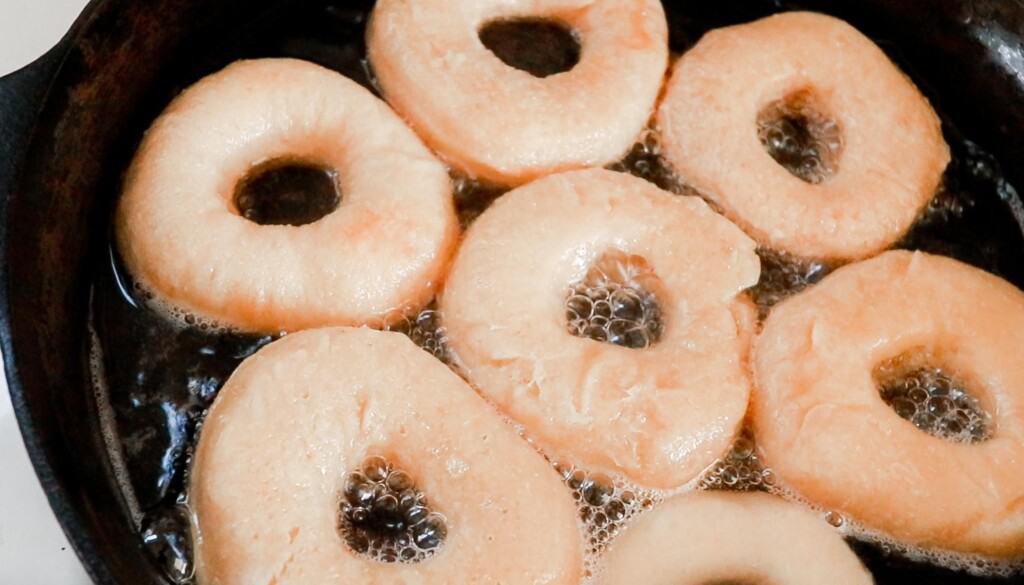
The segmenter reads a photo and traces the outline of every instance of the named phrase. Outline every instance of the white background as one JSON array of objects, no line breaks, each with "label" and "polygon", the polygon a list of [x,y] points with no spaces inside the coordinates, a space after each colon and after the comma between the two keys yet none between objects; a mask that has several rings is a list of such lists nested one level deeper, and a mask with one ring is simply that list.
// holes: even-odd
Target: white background
[{"label": "white background", "polygon": [[[50,509],[29,462],[12,412],[5,379],[0,379],[0,585],[88,585],[90,581],[72,551]],[[30,62],[55,44],[66,31],[85,4],[87,0],[0,0],[0,75],[7,74]]]}]

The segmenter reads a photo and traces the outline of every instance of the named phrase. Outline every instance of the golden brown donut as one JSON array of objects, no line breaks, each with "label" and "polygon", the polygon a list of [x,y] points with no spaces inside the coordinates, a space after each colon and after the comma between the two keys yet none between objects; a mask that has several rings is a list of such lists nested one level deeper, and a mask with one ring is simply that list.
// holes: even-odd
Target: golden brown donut
[{"label": "golden brown donut", "polygon": [[[356,83],[310,62],[287,59],[239,61],[193,85],[178,97],[149,129],[127,174],[115,222],[118,248],[135,280],[173,310],[232,328],[264,332],[299,329],[332,324],[360,324],[393,318],[428,303],[442,277],[458,234],[447,170],[385,104]],[[261,225],[242,217],[233,197],[237,184],[257,165],[279,159],[299,159],[335,170],[342,200],[334,211],[307,225]]]},{"label": "golden brown donut", "polygon": [[[196,551],[198,581],[201,585],[304,584],[344,583],[377,584],[393,583],[503,585],[578,585],[582,566],[582,547],[576,507],[555,470],[456,375],[399,333],[332,327],[292,334],[263,348],[239,367],[219,394],[203,426],[191,474],[190,496],[198,524]],[[385,562],[354,550],[345,538],[340,507],[349,499],[349,482],[358,469],[372,476],[363,464],[370,457],[380,457],[404,471],[403,484],[414,484],[448,529],[431,554],[419,562]],[[399,554],[420,543],[396,546]]]},{"label": "golden brown donut", "polygon": [[[684,180],[717,202],[724,212],[764,246],[800,256],[845,260],[873,255],[899,238],[934,194],[950,156],[937,117],[921,93],[872,41],[841,20],[816,13],[788,12],[745,24],[711,31],[677,61],[657,117],[666,158]],[[818,183],[801,179],[776,162],[759,139],[758,124],[774,108],[835,124],[835,170]]]},{"label": "golden brown donut", "polygon": [[[549,455],[589,470],[622,475],[644,487],[671,488],[687,483],[729,449],[745,415],[749,390],[745,360],[753,309],[740,293],[758,280],[759,264],[752,241],[698,198],[673,196],[636,177],[605,170],[584,170],[549,176],[504,195],[471,226],[455,260],[441,299],[441,310],[455,360],[481,392],[525,428],[527,433]],[[646,278],[661,310],[661,337],[641,350],[571,334],[567,325],[567,303],[572,287],[609,257],[636,256],[652,271]]]},{"label": "golden brown donut", "polygon": [[[467,174],[498,184],[520,184],[544,174],[613,162],[627,152],[649,120],[664,78],[668,56],[667,25],[660,1],[656,0],[382,0],[376,3],[367,32],[368,55],[386,99],[446,161]],[[521,18],[547,19],[570,26],[582,46],[579,61],[571,70],[541,78],[507,65],[484,45],[478,33],[489,22]]]},{"label": "golden brown donut", "polygon": [[[752,415],[759,448],[781,482],[814,504],[837,512],[861,526],[909,544],[928,548],[1001,557],[1020,557],[1024,548],[1024,477],[1019,466],[1024,457],[1024,362],[1018,357],[1024,344],[1024,294],[1002,279],[949,258],[917,252],[891,251],[866,261],[841,268],[810,289],[775,306],[754,346],[753,360],[756,388],[752,398]],[[991,437],[977,443],[957,443],[921,431],[884,402],[874,373],[884,363],[905,354],[918,354],[961,381],[992,417]]]},{"label": "golden brown donut", "polygon": [[872,585],[872,577],[838,533],[821,518],[798,506],[764,493],[694,492],[670,499],[637,520],[610,547],[597,583],[601,585],[707,585],[713,583],[764,583],[794,585]]}]

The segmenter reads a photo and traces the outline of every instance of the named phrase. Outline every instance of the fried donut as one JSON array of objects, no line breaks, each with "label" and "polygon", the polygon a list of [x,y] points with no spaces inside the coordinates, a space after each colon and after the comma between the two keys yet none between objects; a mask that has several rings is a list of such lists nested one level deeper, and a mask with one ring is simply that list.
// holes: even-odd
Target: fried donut
[{"label": "fried donut", "polygon": [[[515,185],[552,172],[611,163],[627,152],[651,116],[667,68],[667,23],[659,0],[546,0],[542,1],[452,0],[379,0],[375,6],[367,35],[368,55],[386,99],[443,158],[462,171],[489,182]],[[577,64],[567,71],[542,78],[508,65],[483,43],[480,35],[489,23],[511,21],[537,21],[568,27],[581,45]]]},{"label": "fried donut", "polygon": [[[1019,467],[1024,458],[1024,363],[1018,355],[1024,344],[1024,294],[1002,279],[948,258],[918,252],[890,251],[876,258],[839,269],[814,287],[779,304],[769,316],[752,354],[756,388],[752,401],[752,417],[760,450],[782,483],[812,503],[837,512],[861,526],[903,542],[927,548],[1000,557],[1020,556],[1024,550],[1024,476]],[[877,375],[880,367],[898,357],[912,355],[958,379],[993,417],[989,438],[955,443],[918,429],[883,400]]]},{"label": "fried donut", "polygon": [[706,194],[763,246],[801,256],[841,260],[867,257],[887,247],[904,233],[937,189],[950,156],[938,119],[927,100],[875,44],[845,22],[822,14],[791,12],[771,16],[752,23],[711,31],[677,61],[657,118],[666,158],[683,180]]},{"label": "fried donut", "polygon": [[[191,474],[191,497],[197,520],[197,576],[203,585],[362,583],[578,584],[582,565],[582,541],[574,503],[554,469],[458,377],[399,333],[343,328],[299,332],[272,343],[244,362],[223,387],[204,423]],[[366,538],[387,541],[380,549]]]},{"label": "fried donut", "polygon": [[[385,104],[345,77],[308,62],[287,59],[240,61],[198,82],[174,100],[147,133],[128,172],[115,219],[120,254],[137,282],[173,309],[229,327],[253,331],[293,330],[330,324],[360,324],[414,310],[429,301],[446,268],[458,234],[449,178],[444,167]],[[239,187],[260,178],[258,171],[291,161],[327,170],[327,190],[340,190],[340,203],[328,201],[324,216],[306,225],[263,225],[242,215]]]},{"label": "fried donut", "polygon": [[823,520],[801,507],[764,493],[695,492],[669,500],[636,521],[608,550],[603,573],[596,582],[600,585],[705,585],[713,583],[776,583],[790,585],[872,585],[873,579],[839,534]]},{"label": "fried donut", "polygon": [[[590,470],[619,474],[647,487],[668,488],[688,482],[730,448],[746,410],[749,388],[745,359],[752,308],[739,294],[759,279],[759,265],[754,242],[697,198],[675,196],[635,177],[598,168],[550,176],[512,191],[501,198],[472,225],[454,261],[440,303],[455,362],[487,398],[525,427],[528,435],[553,458]],[[573,324],[583,317],[590,323],[581,330]],[[617,273],[639,272],[635,279]]]}]

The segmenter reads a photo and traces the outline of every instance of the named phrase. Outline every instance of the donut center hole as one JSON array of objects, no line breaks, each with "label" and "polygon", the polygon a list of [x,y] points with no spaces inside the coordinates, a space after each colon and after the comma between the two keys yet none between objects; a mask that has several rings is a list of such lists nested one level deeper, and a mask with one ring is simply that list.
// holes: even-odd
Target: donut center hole
[{"label": "donut center hole", "polygon": [[992,431],[991,416],[963,382],[945,370],[934,365],[935,361],[905,356],[901,356],[883,363],[875,370],[874,375],[881,397],[900,417],[911,422],[921,431],[955,443],[979,443],[990,438]]},{"label": "donut center hole", "polygon": [[341,536],[349,548],[358,554],[382,563],[416,563],[430,557],[442,546],[447,536],[447,523],[444,516],[433,510],[424,494],[416,485],[410,475],[382,457],[375,456],[366,458],[359,470],[349,473],[341,499],[339,527]]},{"label": "donut center hole", "polygon": [[757,130],[760,141],[767,152],[777,163],[799,179],[812,184],[820,184],[836,173],[843,145],[841,130],[837,122],[824,113],[825,109],[810,91],[802,90],[790,94],[765,106],[758,115]]},{"label": "donut center hole", "polygon": [[274,159],[255,166],[237,184],[234,195],[234,204],[239,215],[259,225],[284,225],[299,226],[313,223],[333,212],[340,204],[341,196],[335,171],[326,167],[292,159]]},{"label": "donut center hole", "polygon": [[583,280],[571,285],[566,300],[566,320],[568,330],[572,335],[634,349],[644,349],[658,342],[664,330],[663,315],[656,291],[660,289],[660,281],[646,261],[642,257],[615,250],[604,254],[591,266]]},{"label": "donut center hole", "polygon": [[539,79],[571,70],[579,61],[581,53],[581,46],[577,33],[565,23],[553,19],[539,18],[515,18],[494,20],[484,24],[478,33],[482,44],[508,66],[527,72]]}]

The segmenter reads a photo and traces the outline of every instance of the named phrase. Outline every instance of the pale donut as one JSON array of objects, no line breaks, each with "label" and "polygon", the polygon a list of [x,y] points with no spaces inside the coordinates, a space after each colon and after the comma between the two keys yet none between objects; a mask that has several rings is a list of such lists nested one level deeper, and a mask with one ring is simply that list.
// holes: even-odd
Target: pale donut
[{"label": "pale donut", "polygon": [[[863,526],[911,544],[959,552],[1005,557],[1024,554],[1024,371],[1019,349],[1024,347],[1024,294],[1002,279],[945,257],[894,250],[871,260],[841,268],[814,287],[780,304],[771,313],[755,346],[753,360],[756,388],[752,401],[752,414],[758,443],[767,462],[785,485],[815,504],[840,513]],[[965,384],[993,417],[993,436],[979,444],[954,443],[919,430],[883,402],[872,371],[886,360],[923,349]]]},{"label": "pale donut", "polygon": [[[659,0],[379,0],[376,5],[368,29],[367,45],[370,59],[386,99],[449,162],[466,173],[494,183],[519,184],[548,173],[613,162],[627,152],[651,116],[667,68],[667,23]],[[505,64],[482,43],[477,32],[490,21],[525,17],[546,18],[565,23],[574,29],[582,48],[579,63],[568,71],[541,79]]]},{"label": "pale donut", "polygon": [[[458,233],[447,170],[386,105],[350,79],[313,64],[297,60],[269,59],[237,62],[195,84],[174,100],[148,131],[128,172],[116,217],[116,234],[121,254],[135,279],[171,307],[233,328],[257,331],[294,330],[328,324],[360,324],[418,308],[432,297],[446,267]],[[260,225],[239,216],[232,196],[237,183],[255,164],[283,157],[298,158],[335,169],[342,199],[335,211],[308,225]]]},{"label": "pale donut", "polygon": [[610,546],[598,585],[707,585],[715,583],[759,583],[793,585],[872,585],[873,579],[838,533],[821,518],[798,506],[764,493],[695,492],[670,499],[642,517]]},{"label": "pale donut", "polygon": [[[874,43],[843,21],[821,14],[793,12],[774,15],[752,23],[710,31],[677,62],[657,118],[667,159],[684,180],[714,199],[725,212],[764,246],[802,256],[832,259],[855,259],[879,252],[901,236],[935,192],[950,156],[936,115],[919,91]],[[843,144],[835,173],[817,185],[801,180],[775,161],[760,142],[757,129],[759,113],[765,106],[798,92],[808,92],[820,113],[837,122]]]},{"label": "pale donut", "polygon": [[[578,585],[582,563],[582,546],[575,505],[554,469],[507,425],[495,411],[450,370],[397,333],[361,329],[335,328],[294,333],[264,348],[243,363],[221,391],[204,424],[192,470],[190,495],[198,521],[197,568],[200,585],[216,585],[360,583],[366,585],[408,583],[429,584]],[[367,454],[382,455],[399,462],[448,522],[447,538],[436,554],[419,563],[384,563],[355,554],[339,535],[339,504],[347,474],[359,466]]]},{"label": "pale donut", "polygon": [[[642,485],[661,488],[678,486],[691,480],[729,448],[746,412],[749,389],[745,358],[752,308],[739,294],[758,280],[759,264],[752,241],[698,198],[674,196],[630,175],[595,169],[554,175],[516,189],[502,197],[472,225],[456,258],[440,303],[452,350],[471,381],[502,410],[525,427],[528,435],[548,454],[585,468],[623,475]],[[574,336],[567,331],[566,298],[571,285],[581,279],[602,254],[612,249],[645,258],[662,284],[659,299],[665,328],[660,341],[645,349],[632,349]]]}]

